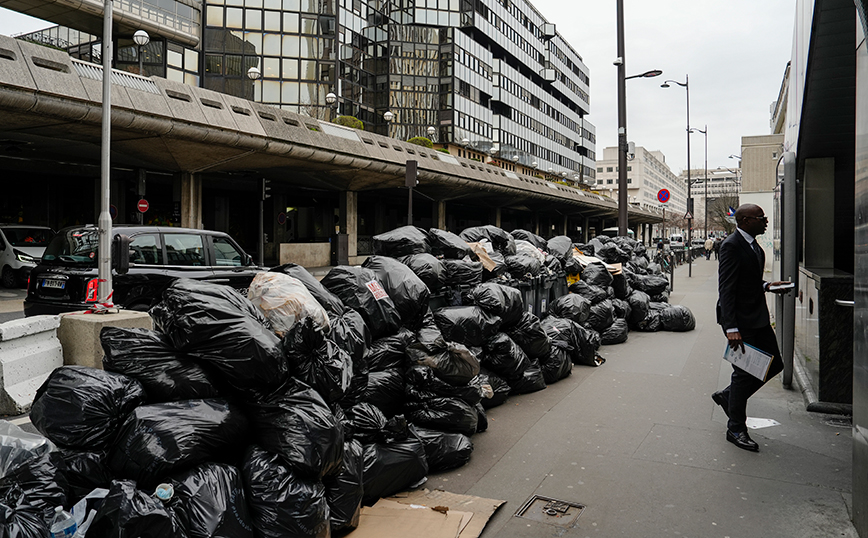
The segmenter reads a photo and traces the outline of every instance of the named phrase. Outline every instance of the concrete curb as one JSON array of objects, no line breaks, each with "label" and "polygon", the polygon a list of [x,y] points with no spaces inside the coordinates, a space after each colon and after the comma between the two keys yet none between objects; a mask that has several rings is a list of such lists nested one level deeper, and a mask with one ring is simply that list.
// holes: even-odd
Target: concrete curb
[{"label": "concrete curb", "polygon": [[60,324],[59,316],[36,316],[24,319],[15,320],[0,324],[0,385],[0,413],[14,415],[22,414],[29,410],[37,390],[54,369],[63,365],[63,356],[60,341],[57,336],[57,330]]}]

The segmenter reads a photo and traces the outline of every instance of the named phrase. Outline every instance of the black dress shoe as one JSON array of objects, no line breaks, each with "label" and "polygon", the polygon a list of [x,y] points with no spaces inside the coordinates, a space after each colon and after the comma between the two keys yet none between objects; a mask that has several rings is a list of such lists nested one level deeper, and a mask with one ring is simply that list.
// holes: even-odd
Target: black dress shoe
[{"label": "black dress shoe", "polygon": [[752,440],[746,432],[738,432],[738,433],[728,430],[726,434],[726,440],[745,450],[757,452],[759,451],[759,447],[757,443]]},{"label": "black dress shoe", "polygon": [[711,396],[712,400],[718,405],[721,406],[728,418],[729,416],[729,403],[728,399],[723,391],[716,391]]}]

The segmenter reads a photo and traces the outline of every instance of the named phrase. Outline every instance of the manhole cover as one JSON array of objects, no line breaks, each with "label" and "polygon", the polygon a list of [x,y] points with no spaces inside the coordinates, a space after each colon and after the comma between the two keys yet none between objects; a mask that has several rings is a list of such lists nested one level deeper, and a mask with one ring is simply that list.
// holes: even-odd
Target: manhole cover
[{"label": "manhole cover", "polygon": [[565,528],[569,528],[573,527],[577,519],[585,509],[585,505],[536,495],[534,495],[525,502],[516,513],[515,516]]}]

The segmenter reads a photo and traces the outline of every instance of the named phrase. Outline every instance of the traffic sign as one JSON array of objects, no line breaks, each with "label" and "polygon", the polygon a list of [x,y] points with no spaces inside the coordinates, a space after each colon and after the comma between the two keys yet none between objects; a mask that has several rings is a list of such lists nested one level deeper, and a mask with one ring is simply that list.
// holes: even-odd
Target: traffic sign
[{"label": "traffic sign", "polygon": [[140,213],[144,213],[148,211],[149,207],[149,203],[144,199],[140,199],[137,204],[137,208]]},{"label": "traffic sign", "polygon": [[663,203],[667,203],[670,198],[670,192],[666,189],[660,189],[658,192],[657,197],[659,202]]},{"label": "traffic sign", "polygon": [[689,220],[693,219],[693,217],[692,215],[689,211],[685,214],[684,219]]}]

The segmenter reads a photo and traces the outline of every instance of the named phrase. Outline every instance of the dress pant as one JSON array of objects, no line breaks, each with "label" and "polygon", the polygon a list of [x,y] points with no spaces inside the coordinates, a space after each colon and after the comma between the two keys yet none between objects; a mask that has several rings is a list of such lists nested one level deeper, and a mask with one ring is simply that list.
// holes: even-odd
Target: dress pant
[{"label": "dress pant", "polygon": [[730,385],[722,391],[729,403],[729,412],[728,429],[735,433],[746,432],[747,404],[748,399],[762,387],[766,382],[774,377],[784,369],[774,330],[768,325],[762,328],[742,330],[740,332],[744,343],[774,356],[765,381],[760,380],[752,375],[733,365],[733,371]]}]

